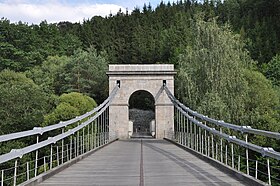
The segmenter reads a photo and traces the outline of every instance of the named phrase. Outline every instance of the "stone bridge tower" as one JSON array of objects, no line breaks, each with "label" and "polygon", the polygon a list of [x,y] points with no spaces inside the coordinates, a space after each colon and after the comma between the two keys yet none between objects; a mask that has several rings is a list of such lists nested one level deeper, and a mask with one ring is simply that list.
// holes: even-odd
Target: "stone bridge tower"
[{"label": "stone bridge tower", "polygon": [[155,103],[155,122],[156,130],[155,138],[161,139],[165,137],[169,133],[174,131],[174,107],[165,92],[162,88],[163,84],[166,84],[171,92],[174,93],[174,76],[176,73],[174,70],[174,66],[169,64],[158,65],[158,64],[151,65],[109,65],[109,71],[106,73],[109,77],[109,91],[110,93],[118,82],[120,86],[120,88],[109,108],[109,128],[110,134],[116,134],[121,139],[126,139],[130,136],[128,135],[129,127],[129,99],[132,94],[137,91],[142,90],[149,92],[154,97]]}]

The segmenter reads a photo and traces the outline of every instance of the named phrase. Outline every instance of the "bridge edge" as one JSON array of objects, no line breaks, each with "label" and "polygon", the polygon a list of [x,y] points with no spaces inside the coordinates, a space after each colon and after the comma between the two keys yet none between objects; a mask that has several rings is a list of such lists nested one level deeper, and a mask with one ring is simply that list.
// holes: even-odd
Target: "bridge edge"
[{"label": "bridge edge", "polygon": [[20,184],[19,186],[36,186],[46,180],[50,178],[56,174],[64,170],[72,165],[73,165],[80,161],[84,159],[101,149],[114,142],[118,140],[119,139],[114,139],[116,140],[113,140],[108,143],[96,148],[91,150],[92,151],[86,152],[86,153],[79,156],[66,163],[54,168],[55,169],[53,169],[41,174],[40,175],[29,180]]},{"label": "bridge edge", "polygon": [[231,168],[231,167],[226,166],[218,161],[207,156],[201,154],[191,149],[176,142],[170,139],[166,138],[163,139],[171,143],[188,152],[194,155],[200,159],[210,164],[215,167],[221,171],[225,172],[225,173],[230,175],[237,179],[242,181],[249,185],[256,186],[262,186],[269,185],[259,180],[254,179],[253,177],[249,176],[248,175]]}]

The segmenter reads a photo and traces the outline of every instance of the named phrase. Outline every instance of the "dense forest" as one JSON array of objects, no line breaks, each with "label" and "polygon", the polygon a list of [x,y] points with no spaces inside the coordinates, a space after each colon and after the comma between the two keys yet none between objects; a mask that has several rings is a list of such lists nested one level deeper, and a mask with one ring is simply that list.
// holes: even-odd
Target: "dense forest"
[{"label": "dense forest", "polygon": [[[105,17],[96,16],[79,23],[62,22],[53,24],[43,21],[38,25],[20,22],[12,23],[6,18],[0,19],[0,135],[13,132],[31,129],[35,126],[41,126],[50,125],[86,112],[102,102],[108,96],[108,80],[105,72],[108,68],[108,64],[143,64],[166,63],[174,64],[178,72],[176,78],[176,95],[184,104],[206,115],[239,125],[249,125],[255,128],[280,132],[280,0],[206,0],[202,2],[193,0],[180,0],[176,3],[160,3],[156,8],[146,4],[141,8],[135,8],[131,13],[121,10],[115,15],[109,15]],[[280,152],[279,142],[256,138],[252,140],[263,146],[271,146]]]}]

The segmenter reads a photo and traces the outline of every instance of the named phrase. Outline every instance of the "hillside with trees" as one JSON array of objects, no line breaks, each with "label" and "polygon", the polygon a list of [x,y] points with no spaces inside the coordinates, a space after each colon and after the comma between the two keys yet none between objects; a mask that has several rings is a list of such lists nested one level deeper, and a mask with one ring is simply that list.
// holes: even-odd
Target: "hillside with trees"
[{"label": "hillside with trees", "polygon": [[[156,8],[145,4],[142,9],[136,8],[130,13],[121,10],[115,15],[109,15],[105,17],[96,16],[79,23],[62,22],[49,24],[44,20],[38,25],[20,22],[12,23],[6,18],[0,19],[0,134],[31,129],[36,126],[50,125],[91,109],[102,102],[108,96],[108,81],[106,73],[109,64],[146,64],[167,63],[174,64],[178,72],[176,78],[176,95],[185,105],[206,115],[239,125],[249,125],[255,128],[280,132],[280,0],[206,0],[202,1],[186,0],[180,0],[176,3],[160,3]],[[265,146],[271,146],[280,152],[280,142],[263,139],[254,139],[256,143]],[[88,103],[80,107],[75,107],[75,102]]]}]

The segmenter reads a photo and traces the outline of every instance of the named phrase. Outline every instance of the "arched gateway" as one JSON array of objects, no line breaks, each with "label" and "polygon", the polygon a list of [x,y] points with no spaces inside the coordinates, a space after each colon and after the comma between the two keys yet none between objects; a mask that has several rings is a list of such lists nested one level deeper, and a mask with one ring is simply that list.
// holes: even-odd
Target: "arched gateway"
[{"label": "arched gateway", "polygon": [[142,90],[146,91],[153,95],[155,102],[155,124],[156,128],[155,133],[155,137],[160,139],[165,137],[169,133],[174,131],[173,116],[174,118],[174,109],[173,105],[163,89],[163,84],[166,84],[171,92],[174,93],[174,76],[176,73],[173,65],[168,64],[160,65],[154,64],[152,65],[109,65],[109,71],[106,73],[109,77],[109,91],[111,92],[117,83],[119,84],[120,88],[117,94],[114,99],[110,105],[109,112],[110,117],[109,122],[109,128],[110,134],[117,134],[120,139],[125,139],[129,137],[129,99],[132,94],[137,91]]}]

